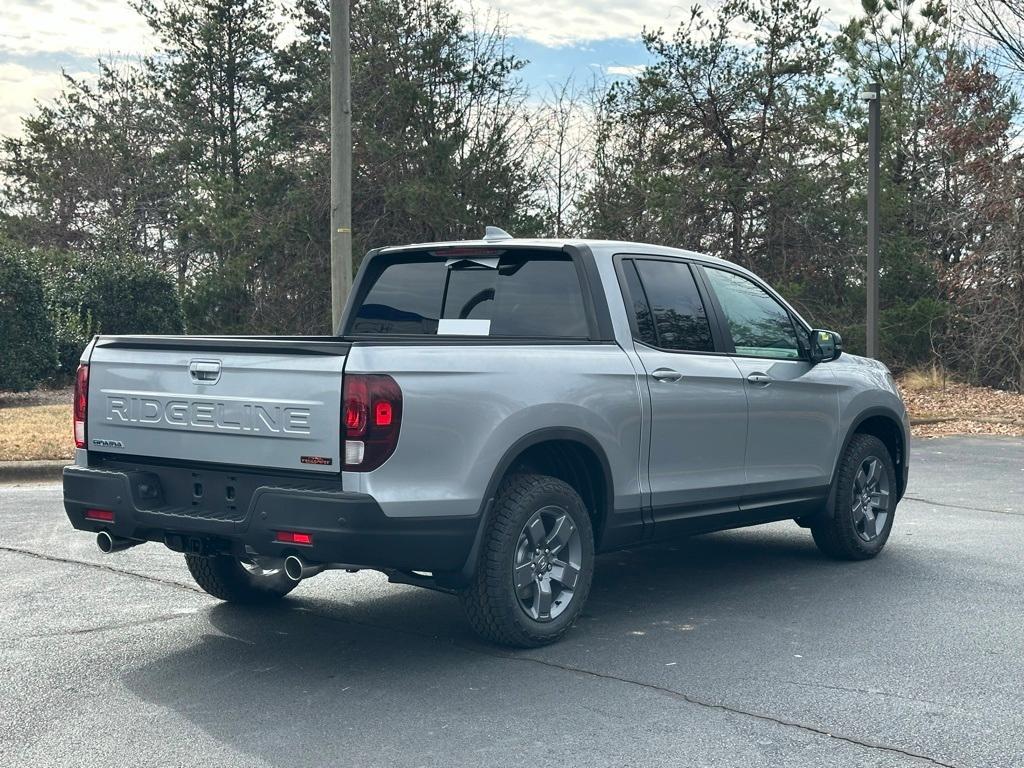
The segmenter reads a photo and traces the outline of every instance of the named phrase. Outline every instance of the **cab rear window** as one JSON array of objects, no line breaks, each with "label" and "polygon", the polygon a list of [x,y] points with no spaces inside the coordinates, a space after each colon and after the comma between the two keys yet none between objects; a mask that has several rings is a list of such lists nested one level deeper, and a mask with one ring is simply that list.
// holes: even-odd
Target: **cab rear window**
[{"label": "cab rear window", "polygon": [[376,257],[363,279],[369,287],[363,290],[361,302],[347,330],[354,335],[460,335],[509,337],[586,339],[589,328],[577,267],[568,255],[526,251],[488,250],[453,253],[440,250],[433,253],[403,254]]}]

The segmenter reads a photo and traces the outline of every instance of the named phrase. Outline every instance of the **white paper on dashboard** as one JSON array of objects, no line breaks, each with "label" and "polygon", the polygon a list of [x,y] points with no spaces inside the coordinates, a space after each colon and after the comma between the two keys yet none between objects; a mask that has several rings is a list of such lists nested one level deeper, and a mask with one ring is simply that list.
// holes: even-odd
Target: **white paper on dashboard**
[{"label": "white paper on dashboard", "polygon": [[491,321],[488,319],[439,319],[438,324],[437,335],[468,335],[485,336],[489,335]]}]

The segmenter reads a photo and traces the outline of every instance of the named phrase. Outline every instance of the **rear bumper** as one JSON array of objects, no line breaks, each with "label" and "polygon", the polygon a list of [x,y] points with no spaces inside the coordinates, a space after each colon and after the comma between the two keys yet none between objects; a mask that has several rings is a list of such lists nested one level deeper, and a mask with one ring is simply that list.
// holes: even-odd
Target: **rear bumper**
[{"label": "rear bumper", "polygon": [[[336,481],[310,480],[175,467],[99,468],[73,465],[63,469],[64,508],[74,529],[92,532],[108,531],[112,536],[165,543],[174,550],[208,553],[222,552],[280,557],[296,552],[309,562],[340,563],[364,568],[447,572],[461,571],[467,563],[477,532],[479,517],[388,518],[371,496],[341,490]],[[306,546],[276,542],[276,532],[285,530],[312,534],[313,544]],[[113,511],[113,522],[86,519],[85,512],[92,508]]]}]

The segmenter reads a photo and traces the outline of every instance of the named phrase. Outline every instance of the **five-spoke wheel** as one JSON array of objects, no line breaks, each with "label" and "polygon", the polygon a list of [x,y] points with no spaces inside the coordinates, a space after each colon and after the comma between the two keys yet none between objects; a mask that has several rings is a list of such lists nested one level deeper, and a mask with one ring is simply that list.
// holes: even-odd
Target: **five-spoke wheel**
[{"label": "five-spoke wheel", "polygon": [[814,540],[821,550],[832,557],[857,560],[875,557],[883,548],[891,531],[897,499],[897,488],[895,464],[887,447],[879,438],[868,434],[858,433],[852,437],[840,461],[836,475],[836,484],[829,507],[824,509],[809,521]]},{"label": "five-spoke wheel", "polygon": [[461,594],[469,622],[480,635],[500,644],[524,647],[533,647],[552,642],[568,630],[579,614],[588,594],[593,571],[594,539],[590,515],[578,493],[562,480],[544,475],[521,473],[509,476],[501,484],[485,531],[482,552],[472,584]]},{"label": "five-spoke wheel", "polygon": [[873,455],[865,458],[854,478],[852,493],[852,509],[854,516],[854,525],[859,536],[865,541],[869,542],[877,538],[885,528],[889,512],[890,496],[889,478],[883,468],[881,459]]},{"label": "five-spoke wheel", "polygon": [[566,510],[556,506],[546,506],[533,514],[522,529],[515,553],[514,581],[519,604],[529,617],[537,621],[549,621],[559,616],[570,604],[580,577],[582,558],[582,545],[579,531]]}]

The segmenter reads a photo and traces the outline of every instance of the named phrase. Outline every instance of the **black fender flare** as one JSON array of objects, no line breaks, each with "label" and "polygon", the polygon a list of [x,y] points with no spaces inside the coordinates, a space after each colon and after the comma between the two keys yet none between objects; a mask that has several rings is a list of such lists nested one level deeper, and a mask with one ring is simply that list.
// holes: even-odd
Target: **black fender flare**
[{"label": "black fender flare", "polygon": [[[826,514],[830,514],[834,507],[837,484],[838,467],[853,437],[858,431],[859,427],[868,419],[880,416],[892,421],[900,437],[902,454],[905,458],[908,449],[907,440],[904,430],[901,416],[894,409],[883,406],[872,406],[859,413],[848,429],[836,457],[831,476]],[[900,476],[896,478],[900,488],[898,501],[905,491],[905,484]]]},{"label": "black fender flare", "polygon": [[592,451],[600,463],[605,486],[605,497],[609,506],[613,505],[614,493],[614,485],[610,464],[604,450],[596,439],[589,433],[582,429],[570,427],[546,427],[528,433],[517,440],[506,450],[491,475],[480,508],[477,529],[472,546],[459,576],[459,581],[468,584],[474,575],[485,530],[491,515],[498,487],[501,481],[512,467],[516,459],[526,450],[541,443],[555,441],[575,442]]}]

